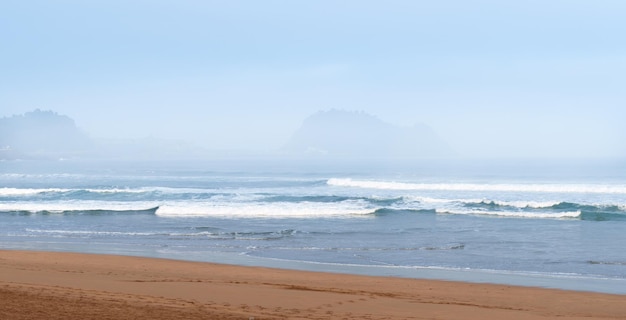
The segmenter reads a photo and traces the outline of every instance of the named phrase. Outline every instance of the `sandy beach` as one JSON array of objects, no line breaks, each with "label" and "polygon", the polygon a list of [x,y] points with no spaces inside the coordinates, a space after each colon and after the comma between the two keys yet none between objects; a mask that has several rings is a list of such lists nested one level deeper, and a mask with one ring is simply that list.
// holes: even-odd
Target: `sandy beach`
[{"label": "sandy beach", "polygon": [[0,319],[307,319],[554,319],[586,319],[591,318],[626,319],[626,296],[534,288],[454,282],[320,273],[135,257],[103,255],[22,251],[0,251]]}]

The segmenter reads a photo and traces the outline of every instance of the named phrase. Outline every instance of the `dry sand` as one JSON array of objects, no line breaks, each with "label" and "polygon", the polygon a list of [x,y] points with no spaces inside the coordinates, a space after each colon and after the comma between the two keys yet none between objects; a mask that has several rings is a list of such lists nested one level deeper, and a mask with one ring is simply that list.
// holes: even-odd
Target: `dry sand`
[{"label": "dry sand", "polygon": [[0,251],[0,319],[275,319],[555,319],[626,319],[626,296],[485,284],[319,273],[146,258],[105,255],[19,251]]}]

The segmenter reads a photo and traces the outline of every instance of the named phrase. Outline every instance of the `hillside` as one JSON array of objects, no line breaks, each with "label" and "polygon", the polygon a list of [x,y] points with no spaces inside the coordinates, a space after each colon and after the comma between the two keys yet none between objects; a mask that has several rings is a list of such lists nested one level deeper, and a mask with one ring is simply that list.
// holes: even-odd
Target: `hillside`
[{"label": "hillside", "polygon": [[399,127],[385,122],[374,116],[361,112],[352,112],[336,110],[321,111],[307,118],[285,146],[284,150],[292,154],[326,155],[332,157],[398,158],[423,158],[444,157],[452,154],[450,147],[428,126],[419,124],[409,127]]},{"label": "hillside", "polygon": [[42,111],[38,109],[21,115],[15,115],[11,117],[0,118],[0,158],[8,159],[15,158],[62,157],[71,156],[85,151],[91,146],[91,142],[88,136],[76,126],[73,120],[67,116],[61,115],[51,111]]}]

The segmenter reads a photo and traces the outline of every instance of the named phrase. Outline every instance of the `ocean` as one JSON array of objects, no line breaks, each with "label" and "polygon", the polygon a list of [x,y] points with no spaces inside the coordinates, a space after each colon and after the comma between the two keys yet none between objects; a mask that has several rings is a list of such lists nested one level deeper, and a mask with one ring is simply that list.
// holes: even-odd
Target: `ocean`
[{"label": "ocean", "polygon": [[626,294],[626,165],[624,161],[586,162],[492,161],[409,161],[364,163],[356,161],[283,161],[253,160],[179,162],[13,161],[0,162],[0,248],[104,253],[361,274],[499,283]]}]

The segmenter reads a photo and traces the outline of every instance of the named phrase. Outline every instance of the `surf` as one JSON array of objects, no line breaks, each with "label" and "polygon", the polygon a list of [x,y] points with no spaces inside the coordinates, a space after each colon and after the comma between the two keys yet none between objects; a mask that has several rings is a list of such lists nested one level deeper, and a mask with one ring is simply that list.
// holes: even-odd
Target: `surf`
[{"label": "surf", "polygon": [[348,178],[331,178],[326,181],[329,186],[340,187],[347,187],[368,189],[391,190],[422,191],[468,191],[491,192],[516,192],[539,193],[582,193],[605,194],[626,194],[626,185],[588,184],[557,184],[517,183],[432,183],[397,182],[393,181],[359,180]]}]

